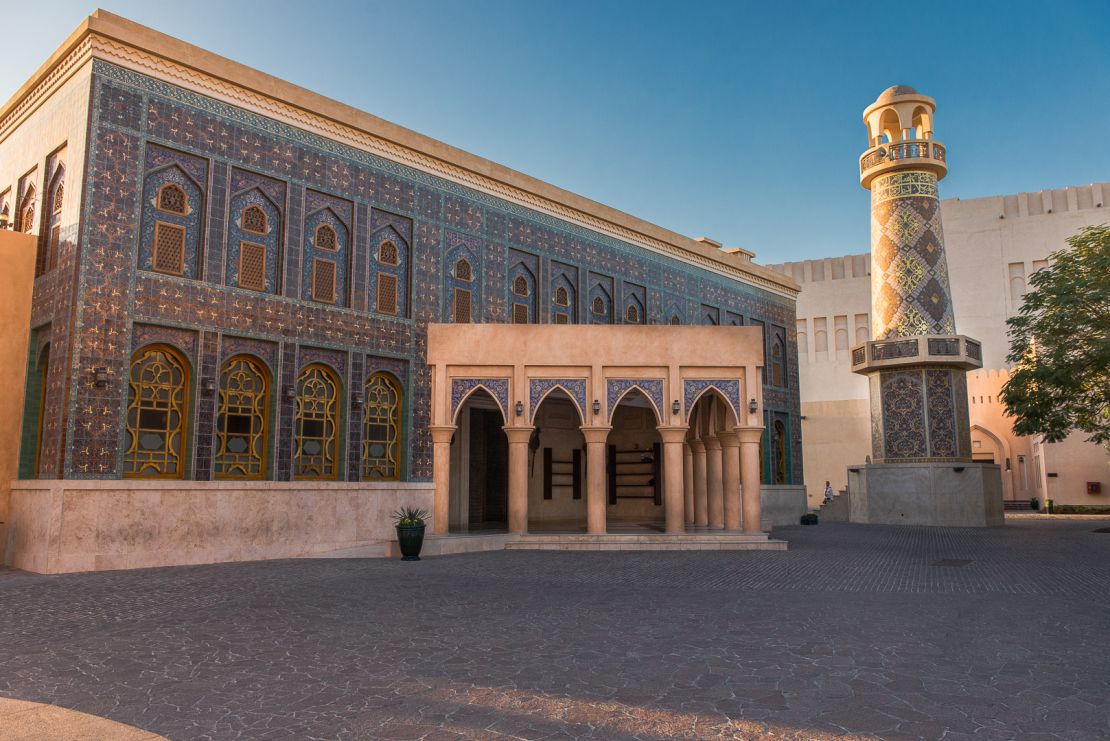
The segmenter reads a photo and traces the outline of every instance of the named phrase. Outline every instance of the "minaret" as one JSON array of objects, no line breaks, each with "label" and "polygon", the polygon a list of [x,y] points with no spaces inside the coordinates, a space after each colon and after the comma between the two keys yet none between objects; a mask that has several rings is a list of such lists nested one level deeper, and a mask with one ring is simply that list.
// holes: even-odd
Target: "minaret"
[{"label": "minaret", "polygon": [[[1002,524],[983,514],[984,486],[992,476],[971,460],[966,371],[981,367],[981,345],[957,333],[949,284],[937,184],[947,173],[946,148],[933,138],[935,101],[906,86],[891,87],[863,112],[869,147],[860,159],[860,184],[871,192],[872,340],[852,349],[852,370],[870,378],[873,465],[864,467],[865,477],[855,477],[873,515],[861,521],[951,525]],[[978,482],[979,515],[962,522],[956,510],[966,509],[968,477],[961,475],[949,482],[953,474],[963,474],[968,468]],[[1001,518],[1000,478],[998,482],[998,514]],[[960,490],[949,508],[953,486]]]}]

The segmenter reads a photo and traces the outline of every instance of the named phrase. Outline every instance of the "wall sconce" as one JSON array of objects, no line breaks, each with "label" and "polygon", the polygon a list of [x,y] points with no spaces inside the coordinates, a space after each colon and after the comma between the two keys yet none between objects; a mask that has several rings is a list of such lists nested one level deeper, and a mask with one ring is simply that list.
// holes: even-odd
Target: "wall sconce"
[{"label": "wall sconce", "polygon": [[206,377],[201,380],[201,389],[204,394],[210,396],[216,391],[216,382],[214,378]]},{"label": "wall sconce", "polygon": [[284,394],[286,399],[290,401],[294,401],[297,397],[297,391],[295,386],[286,387]]},{"label": "wall sconce", "polygon": [[758,411],[758,405],[755,397],[751,398],[749,403],[748,408],[749,413],[754,414]]},{"label": "wall sconce", "polygon": [[358,409],[362,407],[364,400],[363,394],[359,391],[353,391],[350,396],[351,403],[352,409]]},{"label": "wall sconce", "polygon": [[601,407],[599,400],[595,399],[592,404],[593,415],[597,415],[600,413]]},{"label": "wall sconce", "polygon": [[518,400],[515,404],[515,416],[519,417],[523,416],[524,410],[524,406],[522,402]]},{"label": "wall sconce", "polygon": [[680,403],[677,399],[672,402],[671,409],[673,415],[678,415],[680,411]]},{"label": "wall sconce", "polygon": [[93,369],[93,385],[97,388],[106,388],[108,384],[108,367],[99,366]]}]

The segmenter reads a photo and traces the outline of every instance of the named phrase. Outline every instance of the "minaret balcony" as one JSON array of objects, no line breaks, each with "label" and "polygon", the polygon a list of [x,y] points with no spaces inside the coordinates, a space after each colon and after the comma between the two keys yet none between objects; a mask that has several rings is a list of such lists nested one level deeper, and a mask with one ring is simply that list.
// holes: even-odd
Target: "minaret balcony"
[{"label": "minaret balcony", "polygon": [[934,172],[940,181],[947,173],[945,145],[930,139],[917,139],[883,143],[866,151],[860,158],[860,180],[863,187],[868,189],[874,177],[899,169],[924,169]]},{"label": "minaret balcony", "polygon": [[919,335],[868,341],[851,349],[851,369],[853,373],[866,374],[879,369],[926,365],[954,367],[967,371],[982,368],[982,354],[981,343],[964,335],[939,336],[929,335]]}]

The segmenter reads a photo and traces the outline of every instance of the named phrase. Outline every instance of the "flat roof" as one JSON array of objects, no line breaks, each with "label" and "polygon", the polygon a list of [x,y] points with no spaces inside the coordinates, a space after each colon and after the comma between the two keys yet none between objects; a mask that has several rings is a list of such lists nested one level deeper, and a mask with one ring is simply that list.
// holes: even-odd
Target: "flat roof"
[{"label": "flat roof", "polygon": [[765,266],[753,264],[744,256],[748,251],[726,252],[623,212],[392,123],[383,119],[231,60],[101,9],[97,10],[79,26],[0,110],[0,126],[38,87],[89,35],[102,37],[195,71],[224,83],[292,106],[307,115],[333,122],[455,168],[460,168],[484,180],[510,188],[523,196],[541,199],[613,226],[617,239],[622,239],[620,232],[628,231],[650,242],[660,242],[678,257],[704,263],[707,258],[730,277],[794,297],[800,288],[793,280]]}]

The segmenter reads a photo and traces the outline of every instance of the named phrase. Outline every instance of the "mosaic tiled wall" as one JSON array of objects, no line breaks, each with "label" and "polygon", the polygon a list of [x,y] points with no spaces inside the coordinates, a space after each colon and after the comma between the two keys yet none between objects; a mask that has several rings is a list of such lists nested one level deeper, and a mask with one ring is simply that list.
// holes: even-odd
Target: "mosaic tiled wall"
[{"label": "mosaic tiled wall", "polygon": [[928,171],[901,171],[874,179],[871,187],[872,314],[874,323],[873,335],[875,339],[917,335],[950,335],[956,332],[948,278],[936,177]]},{"label": "mosaic tiled wall", "polygon": [[[510,322],[511,278],[526,270],[532,283],[532,321],[551,322],[558,312],[577,322],[594,322],[589,300],[603,290],[609,321],[624,322],[628,305],[642,306],[644,324],[711,316],[783,330],[788,338],[785,384],[764,389],[764,407],[790,421],[792,483],[801,484],[801,451],[793,302],[491,196],[127,70],[96,60],[79,278],[75,293],[74,360],[61,370],[69,388],[68,422],[63,471],[67,477],[118,478],[129,351],[149,325],[186,332],[195,339],[187,354],[194,369],[193,476],[210,478],[213,405],[199,390],[233,348],[253,346],[273,371],[275,407],[272,478],[289,479],[293,406],[284,394],[307,359],[328,354],[342,371],[346,388],[357,389],[374,369],[391,369],[405,388],[405,478],[431,480],[431,444],[427,431],[431,377],[426,365],[426,323],[451,320],[452,289],[466,283],[472,291],[474,322]],[[200,207],[189,278],[145,271],[150,245],[144,216],[158,173],[171,173],[191,187]],[[310,301],[308,264],[316,247],[308,244],[319,221],[329,220],[344,241],[342,287],[335,305]],[[243,239],[242,208],[250,201],[267,213],[265,290],[238,288],[238,244]],[[398,314],[377,313],[375,249],[388,237],[400,249]],[[358,477],[359,412],[347,403],[344,437],[348,478]],[[451,271],[464,254],[474,270],[473,281],[458,281]],[[44,290],[36,294],[36,312],[48,318],[57,316],[43,305],[54,295]],[[89,381],[96,366],[109,370],[108,387],[97,387]],[[567,287],[570,307],[554,304],[556,286]],[[69,325],[62,318],[52,324],[51,335],[70,336]],[[72,269],[76,252],[61,253]]]},{"label": "mosaic tiled wall", "polygon": [[917,462],[970,460],[970,434],[966,419],[966,374],[962,370],[946,368],[910,368],[875,372],[870,375],[872,407],[872,446],[875,462]]}]

